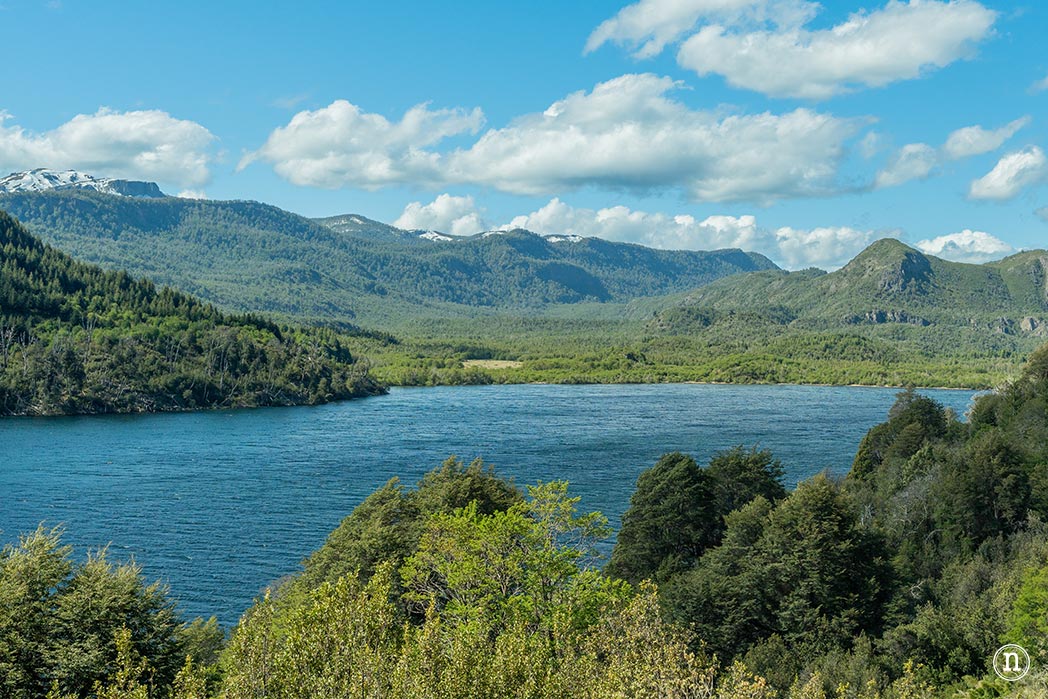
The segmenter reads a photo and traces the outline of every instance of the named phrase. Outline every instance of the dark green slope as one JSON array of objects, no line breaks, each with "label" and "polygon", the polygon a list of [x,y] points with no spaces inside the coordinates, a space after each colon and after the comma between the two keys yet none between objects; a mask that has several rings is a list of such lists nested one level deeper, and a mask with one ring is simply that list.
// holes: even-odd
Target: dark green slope
[{"label": "dark green slope", "polygon": [[204,408],[315,403],[377,393],[382,390],[368,375],[366,364],[357,363],[333,331],[281,327],[253,316],[229,316],[185,294],[133,278],[125,272],[110,272],[79,262],[40,241],[8,215],[0,211],[0,415],[27,415],[174,410]]},{"label": "dark green slope", "polygon": [[388,325],[419,317],[466,317],[532,310],[554,304],[624,301],[641,296],[683,291],[738,272],[775,268],[765,257],[733,250],[709,252],[664,251],[592,239],[553,241],[521,230],[445,241],[421,239],[417,234],[351,215],[315,221],[263,204],[242,201],[220,202],[171,198],[144,200],[80,191],[50,191],[0,196],[0,205],[49,242],[84,260],[143,274],[234,310],[273,312],[294,318]]}]

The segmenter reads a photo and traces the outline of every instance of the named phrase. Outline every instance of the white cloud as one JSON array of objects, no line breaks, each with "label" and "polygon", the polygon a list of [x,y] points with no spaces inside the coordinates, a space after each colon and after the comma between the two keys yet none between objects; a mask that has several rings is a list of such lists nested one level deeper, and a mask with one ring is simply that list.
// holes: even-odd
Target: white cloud
[{"label": "white cloud", "polygon": [[439,231],[456,235],[471,235],[489,229],[471,196],[452,196],[446,193],[438,196],[433,202],[424,205],[420,202],[409,203],[393,225],[400,228],[411,230],[419,229]]},{"label": "white cloud", "polygon": [[211,148],[215,138],[206,128],[192,121],[177,119],[160,110],[120,112],[101,107],[95,114],[82,114],[50,131],[36,133],[10,123],[12,116],[0,111],[0,169],[7,171],[39,168],[76,169],[96,175],[156,181],[184,186],[201,186],[210,180]]},{"label": "white cloud", "polygon": [[650,58],[662,52],[666,45],[674,42],[694,27],[700,19],[728,22],[773,20],[778,24],[793,26],[802,24],[813,16],[818,5],[802,0],[642,0],[624,8],[613,17],[601,23],[588,38],[585,48],[586,53],[592,52],[604,44],[610,42],[630,47],[635,58]]},{"label": "white cloud", "polygon": [[983,177],[971,182],[968,196],[973,199],[1005,200],[1016,196],[1022,189],[1043,179],[1048,171],[1048,162],[1043,151],[1038,146],[1031,146],[1019,151],[1007,154],[1001,158],[992,170]]},{"label": "white cloud", "polygon": [[904,145],[884,169],[877,173],[875,181],[875,187],[880,188],[896,186],[914,179],[922,179],[928,177],[939,162],[939,155],[935,148],[922,143]]},{"label": "white cloud", "polygon": [[958,129],[950,133],[941,149],[935,149],[924,143],[907,144],[900,149],[886,166],[877,175],[875,181],[875,189],[899,185],[912,180],[927,178],[938,165],[945,161],[957,160],[994,151],[1032,120],[1027,116],[1015,120],[998,129],[988,130],[979,125],[970,126]]},{"label": "white cloud", "polygon": [[650,74],[630,74],[600,83],[591,90],[573,93],[542,112],[522,116],[503,128],[488,130],[469,147],[442,153],[431,148],[448,136],[478,129],[483,119],[480,111],[444,110],[433,112],[423,106],[414,108],[397,124],[341,100],[319,111],[298,113],[286,127],[276,129],[262,148],[241,160],[241,169],[254,160],[270,161],[277,173],[296,184],[326,187],[354,186],[372,188],[388,185],[479,185],[522,194],[552,194],[587,186],[618,190],[683,190],[691,199],[707,201],[753,200],[764,202],[787,197],[821,195],[836,191],[835,176],[847,142],[866,121],[840,118],[802,108],[783,114],[738,115],[692,110],[667,94],[682,86],[671,79]]},{"label": "white cloud", "polygon": [[181,191],[176,195],[179,198],[205,200],[209,198],[203,190],[186,189]]},{"label": "white cloud", "polygon": [[471,148],[449,155],[449,176],[459,181],[490,185],[509,192],[529,194],[554,194],[581,186],[641,190],[683,189],[691,199],[705,201],[760,200],[823,194],[835,188],[834,179],[846,142],[862,124],[801,108],[785,114],[724,115],[690,109],[666,94],[681,86],[671,79],[650,74],[626,75],[598,84],[589,92],[579,91],[550,106],[544,113],[523,116],[504,128],[486,132]]},{"label": "white cloud", "polygon": [[731,85],[761,92],[770,96],[824,99],[853,89],[858,86],[879,87],[899,80],[916,78],[929,69],[942,67],[972,54],[974,44],[988,36],[996,18],[996,13],[971,0],[953,0],[946,2],[914,0],[908,3],[890,0],[886,6],[876,11],[854,13],[844,22],[828,29],[785,28],[776,31],[752,30],[743,26],[707,24],[682,44],[677,55],[678,64],[703,76],[713,73],[724,76]]},{"label": "white cloud", "polygon": [[391,122],[381,115],[362,111],[359,107],[344,100],[337,100],[325,108],[297,113],[286,126],[275,129],[260,149],[244,156],[237,169],[242,169],[254,161],[261,160],[272,164],[277,173],[294,184],[330,188],[356,186],[371,189],[388,185],[407,183],[423,184],[440,180],[440,154],[428,149],[449,137],[468,132],[476,133],[485,122],[481,110],[446,109],[432,110],[424,103],[409,109],[399,122]]},{"label": "white cloud", "polygon": [[875,240],[883,235],[873,231],[863,231],[847,227],[822,227],[806,230],[783,227],[775,231],[778,253],[774,259],[788,269],[798,269],[813,266],[829,270],[835,269],[845,264]]},{"label": "white cloud", "polygon": [[858,144],[858,150],[862,157],[868,159],[872,158],[881,150],[882,144],[882,136],[875,131],[869,131]]},{"label": "white cloud", "polygon": [[1030,123],[1031,119],[1027,116],[1017,119],[1002,127],[995,130],[987,130],[978,125],[970,126],[956,130],[949,135],[943,148],[944,154],[951,159],[957,159],[986,153],[996,150],[1021,129]]},{"label": "white cloud", "polygon": [[1048,75],[1032,84],[1029,91],[1033,92],[1039,92],[1048,89]]},{"label": "white cloud", "polygon": [[951,260],[979,264],[1004,257],[1017,251],[1011,245],[985,232],[966,229],[960,232],[917,242],[916,247],[925,253]]},{"label": "white cloud", "polygon": [[1043,220],[1048,222],[1048,206],[1040,207],[1034,211],[1034,214]]},{"label": "white cloud", "polygon": [[874,231],[860,231],[845,227],[824,227],[807,230],[784,227],[774,230],[759,227],[755,216],[711,216],[701,220],[689,215],[671,215],[630,210],[623,205],[596,210],[573,207],[556,198],[543,207],[529,214],[516,217],[501,229],[522,228],[546,235],[555,234],[590,236],[666,249],[709,249],[737,248],[764,254],[783,266],[794,269],[815,266],[831,269],[841,266],[873,241],[876,236]]}]

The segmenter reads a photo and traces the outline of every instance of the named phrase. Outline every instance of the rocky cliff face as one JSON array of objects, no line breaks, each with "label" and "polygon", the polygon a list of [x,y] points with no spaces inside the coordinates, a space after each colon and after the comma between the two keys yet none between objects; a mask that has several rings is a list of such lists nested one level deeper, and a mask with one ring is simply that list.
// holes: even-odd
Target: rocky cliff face
[{"label": "rocky cliff face", "polygon": [[7,194],[69,189],[87,189],[109,194],[140,198],[158,198],[166,196],[156,183],[100,177],[73,170],[60,171],[43,168],[13,173],[0,179],[0,194]]}]

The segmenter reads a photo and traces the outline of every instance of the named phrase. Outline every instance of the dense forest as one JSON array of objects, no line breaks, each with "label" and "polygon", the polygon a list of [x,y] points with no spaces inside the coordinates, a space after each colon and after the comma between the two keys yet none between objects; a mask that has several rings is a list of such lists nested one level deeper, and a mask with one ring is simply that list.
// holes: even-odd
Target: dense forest
[{"label": "dense forest", "polygon": [[314,403],[377,393],[383,389],[368,375],[368,364],[350,353],[345,338],[331,330],[284,327],[254,315],[228,315],[181,292],[79,262],[39,241],[8,215],[0,211],[0,415],[32,415],[152,411]]},{"label": "dense forest", "polygon": [[[782,484],[782,467],[768,451],[739,447],[716,455],[703,467],[681,452],[666,455],[640,476],[609,561],[602,571],[596,544],[610,533],[601,514],[582,512],[563,481],[518,488],[478,461],[467,466],[453,457],[409,489],[394,479],[364,500],[305,562],[301,572],[270,587],[226,638],[212,622],[179,620],[165,589],[144,582],[135,566],[111,564],[103,552],[74,564],[57,531],[37,530],[0,554],[0,676],[5,697],[99,697],[704,697],[766,699],[876,699],[1040,697],[1048,695],[1048,360],[1047,347],[1035,354],[1021,376],[998,392],[978,398],[966,422],[915,391],[901,392],[886,421],[866,433],[846,478],[816,476],[787,493]],[[1022,644],[1032,655],[1031,673],[1014,684],[997,678],[990,667],[995,649],[1008,642]]]}]

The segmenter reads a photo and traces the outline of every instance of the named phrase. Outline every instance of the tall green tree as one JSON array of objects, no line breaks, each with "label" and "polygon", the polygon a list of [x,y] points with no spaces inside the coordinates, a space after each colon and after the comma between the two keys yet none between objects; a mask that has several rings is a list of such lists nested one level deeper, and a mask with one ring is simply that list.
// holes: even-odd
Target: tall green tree
[{"label": "tall green tree", "polygon": [[636,583],[647,578],[663,579],[691,565],[704,550],[715,543],[720,533],[720,513],[717,507],[715,480],[688,455],[675,452],[662,456],[655,465],[640,475],[628,509],[623,516],[621,528],[606,570],[609,575]]}]

